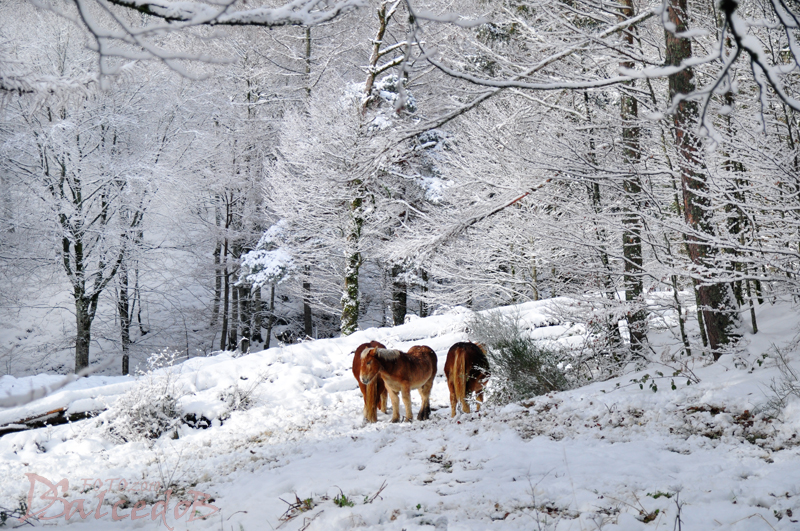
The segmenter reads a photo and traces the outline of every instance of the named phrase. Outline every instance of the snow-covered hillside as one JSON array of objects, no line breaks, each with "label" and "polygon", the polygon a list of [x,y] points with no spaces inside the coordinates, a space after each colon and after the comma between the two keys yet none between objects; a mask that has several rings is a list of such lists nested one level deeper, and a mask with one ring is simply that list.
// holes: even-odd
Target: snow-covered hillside
[{"label": "snow-covered hillside", "polygon": [[[0,440],[0,507],[13,511],[24,501],[39,518],[34,525],[65,524],[65,516],[44,520],[63,511],[64,502],[46,498],[46,484],[68,479],[67,501],[85,500],[86,519],[75,513],[67,522],[83,529],[152,528],[250,530],[438,529],[591,530],[685,529],[784,530],[800,528],[800,404],[796,396],[776,419],[759,412],[770,397],[770,382],[781,379],[771,346],[785,344],[793,335],[798,316],[785,304],[760,308],[761,333],[744,337],[747,351],[709,365],[699,361],[686,368],[700,381],[687,386],[687,377],[673,378],[672,362],[654,363],[645,370],[608,381],[450,419],[448,390],[441,372],[449,345],[468,338],[464,330],[466,310],[413,321],[400,327],[364,330],[348,337],[302,343],[234,358],[227,354],[194,359],[138,379],[93,376],[74,383],[40,402],[1,411],[0,424],[19,420],[41,409],[69,406],[83,412],[121,397],[131,404],[137,388],[171,386],[183,395],[176,407],[212,424],[206,430],[180,426],[176,438],[165,436],[153,443],[120,441],[120,430],[108,432],[113,409],[85,421],[5,435]],[[364,425],[361,416],[363,402],[350,369],[354,347],[372,339],[403,350],[417,343],[431,346],[439,355],[439,375],[432,391],[432,420],[392,425],[381,412],[378,424]],[[547,301],[521,305],[518,310],[542,339],[568,341],[569,328],[551,325]],[[0,378],[0,393],[18,393],[56,379],[43,375],[24,379]],[[175,483],[163,521],[159,495],[153,485]],[[201,496],[208,507],[180,505],[179,500]],[[644,375],[659,377],[654,393]],[[413,391],[414,412],[419,406],[419,395]],[[253,402],[249,409],[235,407],[243,402]],[[207,520],[199,516],[220,509]]]}]

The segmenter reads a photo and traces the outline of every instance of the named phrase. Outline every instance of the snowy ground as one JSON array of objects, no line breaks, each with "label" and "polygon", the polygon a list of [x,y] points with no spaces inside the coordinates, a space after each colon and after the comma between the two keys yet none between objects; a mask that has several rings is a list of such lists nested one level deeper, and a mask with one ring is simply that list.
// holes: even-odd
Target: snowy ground
[{"label": "snowy ground", "polygon": [[[163,437],[154,444],[113,442],[97,424],[108,415],[67,425],[10,434],[0,438],[0,507],[13,510],[28,499],[33,473],[39,476],[29,510],[41,517],[61,513],[64,502],[54,502],[49,512],[41,512],[47,504],[45,483],[68,479],[67,501],[85,500],[86,518],[74,513],[68,522],[83,529],[152,528],[161,525],[153,484],[176,483],[165,517],[170,529],[257,530],[422,529],[607,530],[674,529],[695,530],[783,530],[800,529],[800,400],[791,401],[777,420],[758,412],[770,396],[769,383],[780,376],[770,352],[771,345],[787,343],[796,332],[797,314],[784,304],[760,308],[760,334],[745,336],[747,352],[705,366],[699,361],[690,368],[700,381],[688,386],[686,377],[672,379],[672,362],[655,363],[644,371],[570,391],[450,419],[448,391],[441,372],[448,346],[465,339],[463,311],[422,319],[397,327],[362,331],[348,337],[304,343],[233,358],[228,355],[192,359],[150,380],[184,389],[181,410],[214,419],[209,429],[180,428],[177,439]],[[375,339],[397,349],[425,343],[438,353],[440,373],[432,393],[432,420],[392,425],[383,413],[375,425],[362,424],[362,399],[350,370],[353,349],[360,343]],[[0,411],[0,424],[42,408],[71,404],[74,411],[86,410],[104,400],[110,403],[139,384],[131,379],[96,376],[84,379],[38,403]],[[542,339],[570,341],[570,327],[550,325],[547,301],[522,305],[520,310]],[[177,499],[192,499],[191,491],[210,495],[204,502],[220,510],[208,519],[190,518]],[[0,378],[0,395],[51,382],[53,375],[24,379]],[[244,411],[233,411],[221,397],[251,396],[256,405]],[[658,391],[632,381],[658,372],[667,375],[656,380]],[[36,525],[66,524],[64,515],[51,520],[29,520]],[[144,501],[139,520],[132,521],[133,502]],[[101,509],[95,512],[100,495],[107,487],[114,480]],[[118,522],[107,514],[120,499]],[[208,514],[212,509],[194,506],[188,514]],[[335,502],[343,494],[354,505],[339,507]],[[415,413],[420,398],[413,392]]]}]

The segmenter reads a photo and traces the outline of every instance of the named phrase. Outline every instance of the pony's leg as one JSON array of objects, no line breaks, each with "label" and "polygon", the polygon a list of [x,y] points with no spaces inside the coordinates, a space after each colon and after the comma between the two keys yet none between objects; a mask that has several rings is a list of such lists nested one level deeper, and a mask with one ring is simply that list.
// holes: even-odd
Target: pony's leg
[{"label": "pony's leg", "polygon": [[419,390],[422,401],[420,409],[418,413],[418,420],[428,420],[430,417],[430,413],[431,413],[429,400],[432,387],[433,383],[433,378],[425,383]]},{"label": "pony's leg", "polygon": [[405,408],[405,413],[406,421],[409,422],[413,421],[412,412],[411,398],[410,391],[410,387],[406,386],[403,386],[402,391],[402,396]]},{"label": "pony's leg", "polygon": [[476,411],[480,412],[481,406],[482,401],[483,403],[484,397],[484,392],[482,387],[476,394]]},{"label": "pony's leg", "polygon": [[381,395],[380,400],[380,409],[385,415],[387,412],[387,406],[388,398],[386,390],[383,391],[385,392]]},{"label": "pony's leg", "polygon": [[451,413],[451,418],[456,416],[457,398],[455,388],[452,382],[448,381],[448,386],[450,395]]},{"label": "pony's leg", "polygon": [[363,415],[364,419],[368,419],[368,411],[366,393],[366,385],[364,384],[359,380],[358,383],[362,395],[363,401],[364,399]]},{"label": "pony's leg", "polygon": [[[464,391],[464,395],[457,398],[460,400],[462,407],[462,411],[465,413],[470,413],[470,407],[466,400],[466,397],[469,392],[468,389],[468,383],[470,382],[465,382],[465,385],[463,387]],[[465,376],[465,380],[467,379]]]},{"label": "pony's leg", "polygon": [[365,401],[364,416],[367,422],[372,423],[377,422],[377,405],[376,401],[378,397],[376,396],[377,392],[377,381],[373,381],[366,385],[366,393],[364,397]]},{"label": "pony's leg", "polygon": [[390,389],[389,388],[388,393],[391,400],[393,412],[391,420],[392,423],[395,423],[399,421],[399,409],[400,411],[398,393]]}]

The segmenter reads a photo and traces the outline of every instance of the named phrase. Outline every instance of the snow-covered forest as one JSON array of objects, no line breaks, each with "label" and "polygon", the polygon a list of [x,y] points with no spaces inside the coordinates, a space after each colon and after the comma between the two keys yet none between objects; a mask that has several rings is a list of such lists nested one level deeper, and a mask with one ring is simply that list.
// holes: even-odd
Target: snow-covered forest
[{"label": "snow-covered forest", "polygon": [[[782,0],[463,0],[2,0],[0,8],[0,370],[0,396],[19,395],[85,370],[94,374],[38,401],[10,400],[0,412],[0,451],[24,483],[22,454],[55,477],[78,473],[94,451],[134,453],[119,469],[131,476],[136,459],[179,470],[153,440],[187,439],[174,448],[195,454],[208,445],[216,461],[182,477],[183,488],[212,482],[216,464],[230,480],[248,466],[238,451],[261,443],[277,447],[275,455],[250,450],[256,467],[276,467],[306,443],[331,458],[347,439],[409,453],[396,439],[404,428],[361,426],[360,395],[348,365],[358,344],[377,339],[396,349],[425,343],[438,353],[440,374],[451,343],[478,340],[492,350],[496,330],[533,345],[553,367],[546,385],[511,389],[516,376],[490,379],[486,410],[450,425],[447,389],[439,375],[432,396],[434,432],[413,424],[428,461],[450,470],[456,457],[432,446],[441,436],[468,451],[473,428],[522,453],[531,439],[548,456],[566,436],[584,453],[598,440],[593,427],[611,425],[608,443],[634,444],[631,468],[649,466],[644,425],[675,455],[708,453],[715,471],[745,466],[712,450],[744,443],[746,459],[786,462],[795,448],[800,392],[797,329],[800,280],[800,8]],[[535,499],[549,472],[539,464],[488,487],[470,474],[465,458],[451,488],[464,494],[456,504],[423,516],[423,486],[410,464],[401,480],[420,489],[404,510],[383,500],[379,484],[360,487],[350,470],[341,478],[371,508],[339,518],[313,508],[333,501],[337,474],[328,472],[315,503],[297,497],[268,521],[296,529],[448,527],[525,529],[639,529],[648,523],[680,529],[685,486],[709,477],[708,469],[670,483],[667,457],[652,484],[607,480],[614,507],[593,512],[569,482],[581,475],[614,473],[611,466],[556,472],[555,494]],[[774,478],[781,503],[742,481],[765,470],[753,464],[721,482],[743,505],[733,518],[710,496],[698,527],[790,529],[797,487],[784,475]],[[149,400],[164,406],[177,421],[144,438],[124,416]],[[311,460],[283,469],[269,504],[289,492],[312,497],[313,484],[294,481],[317,465]],[[24,424],[47,411],[77,422],[56,429]],[[12,510],[25,483],[0,489],[0,508]],[[473,505],[490,516],[476,527],[458,516],[459,508]],[[477,464],[491,458],[488,442],[475,452]],[[217,486],[223,502],[242,492]],[[43,454],[78,455],[69,465]],[[528,416],[546,419],[545,427],[525,424]],[[488,489],[481,498],[461,482]],[[238,524],[249,529],[261,520],[255,516]],[[621,387],[613,401],[597,398]]]}]

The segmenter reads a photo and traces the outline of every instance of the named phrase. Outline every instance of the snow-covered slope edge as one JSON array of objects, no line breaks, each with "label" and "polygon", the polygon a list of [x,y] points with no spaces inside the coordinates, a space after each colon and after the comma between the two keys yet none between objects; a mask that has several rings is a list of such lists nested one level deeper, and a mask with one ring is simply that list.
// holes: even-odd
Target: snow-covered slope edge
[{"label": "snow-covered slope edge", "polygon": [[[28,472],[56,481],[68,478],[72,500],[84,496],[88,508],[94,509],[100,489],[89,489],[93,481],[124,477],[129,485],[169,481],[177,484],[176,494],[186,496],[189,488],[208,493],[221,511],[208,520],[175,519],[171,503],[166,523],[188,529],[349,529],[356,527],[383,529],[672,529],[678,516],[684,529],[796,529],[800,508],[800,452],[795,443],[800,422],[800,405],[792,401],[778,421],[757,412],[768,397],[769,382],[780,375],[764,352],[790,337],[797,316],[784,308],[766,308],[761,313],[761,334],[747,337],[750,354],[694,368],[699,384],[675,379],[676,389],[671,390],[668,364],[655,364],[641,373],[450,420],[446,385],[441,377],[435,383],[431,403],[436,410],[431,421],[393,426],[382,413],[376,426],[361,423],[361,398],[349,368],[354,347],[373,338],[400,349],[423,342],[438,351],[440,370],[449,345],[464,338],[463,311],[415,321],[401,327],[367,330],[346,338],[303,343],[234,359],[226,354],[180,364],[176,378],[187,385],[183,408],[214,417],[224,390],[258,381],[255,406],[203,431],[182,427],[177,440],[162,438],[151,447],[143,443],[114,444],[105,438],[94,420],[0,437],[0,507],[12,508],[29,493]],[[82,526],[101,529],[157,525],[149,514],[138,522],[88,515]],[[131,501],[146,500],[148,509],[157,502],[152,491],[106,493],[111,504],[125,494]],[[630,381],[658,371],[666,374],[657,391]],[[531,303],[523,308],[526,316],[544,315],[545,303]],[[288,522],[280,518],[296,499],[312,501],[296,509]],[[355,505],[340,507],[333,500],[343,493]],[[34,499],[34,510],[47,505]],[[68,522],[82,521],[76,514]]]}]

